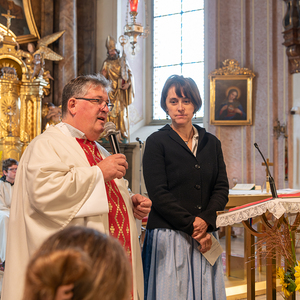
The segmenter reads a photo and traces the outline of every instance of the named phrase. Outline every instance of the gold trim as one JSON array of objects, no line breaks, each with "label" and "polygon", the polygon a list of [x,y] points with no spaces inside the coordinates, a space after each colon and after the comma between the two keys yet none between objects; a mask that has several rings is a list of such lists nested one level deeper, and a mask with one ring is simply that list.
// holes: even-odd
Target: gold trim
[{"label": "gold trim", "polygon": [[0,65],[3,66],[12,66],[16,69],[18,77],[21,82],[22,79],[22,74],[26,73],[27,72],[27,68],[24,62],[16,57],[12,55],[6,54],[7,55],[3,54],[0,59]]},{"label": "gold trim", "polygon": [[[0,30],[3,35],[3,36],[7,34],[7,27],[0,23]],[[16,41],[16,36],[9,28],[9,35],[12,36],[14,41]]]},{"label": "gold trim", "polygon": [[[22,2],[23,4],[23,8],[25,17],[28,27],[30,34],[26,35],[16,36],[10,29],[9,32],[16,39],[19,44],[22,44],[36,41],[41,38],[37,29],[32,10],[31,0],[24,0]],[[6,32],[7,31],[7,27],[5,25],[1,24],[0,23],[1,28],[5,28]]]},{"label": "gold trim", "polygon": [[36,39],[40,39],[40,37],[35,23],[33,13],[32,11],[31,0],[23,0],[23,6],[25,15],[29,30],[32,36],[33,35]]}]

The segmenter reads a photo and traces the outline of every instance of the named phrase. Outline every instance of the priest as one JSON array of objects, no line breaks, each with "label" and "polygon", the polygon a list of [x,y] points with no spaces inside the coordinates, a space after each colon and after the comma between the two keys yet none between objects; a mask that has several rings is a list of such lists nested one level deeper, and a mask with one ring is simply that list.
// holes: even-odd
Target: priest
[{"label": "priest", "polygon": [[22,156],[16,177],[14,194],[12,199],[7,248],[6,264],[1,300],[22,300],[25,269],[29,258],[47,237],[67,226],[78,225],[94,228],[118,238],[125,250],[132,264],[133,280],[133,299],[143,299],[143,277],[138,237],[135,218],[141,219],[149,213],[151,206],[151,201],[141,195],[130,193],[123,177],[128,167],[125,156],[121,154],[110,155],[105,149],[95,142],[103,131],[109,110],[111,106],[108,99],[109,83],[101,74],[80,76],[70,81],[63,90],[62,103],[62,122],[54,126],[50,126],[45,132],[34,139],[29,145]]}]

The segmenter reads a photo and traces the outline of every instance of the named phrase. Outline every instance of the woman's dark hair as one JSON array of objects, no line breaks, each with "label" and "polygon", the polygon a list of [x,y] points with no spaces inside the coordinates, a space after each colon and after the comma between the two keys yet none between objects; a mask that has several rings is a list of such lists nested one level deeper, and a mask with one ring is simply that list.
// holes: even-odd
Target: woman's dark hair
[{"label": "woman's dark hair", "polygon": [[183,96],[191,100],[194,106],[194,113],[198,111],[201,108],[202,104],[200,93],[196,84],[194,80],[193,79],[188,77],[186,78],[180,75],[171,75],[166,81],[162,90],[161,99],[161,107],[165,112],[167,111],[166,104],[166,99],[170,88],[174,86],[176,94],[179,98]]}]

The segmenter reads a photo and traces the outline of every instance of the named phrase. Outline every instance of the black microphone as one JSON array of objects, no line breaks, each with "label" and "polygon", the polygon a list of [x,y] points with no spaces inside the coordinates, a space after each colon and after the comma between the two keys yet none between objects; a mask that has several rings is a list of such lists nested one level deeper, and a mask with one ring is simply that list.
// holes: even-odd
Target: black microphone
[{"label": "black microphone", "polygon": [[111,148],[111,149],[114,155],[115,154],[120,153],[120,149],[118,140],[117,139],[117,134],[120,132],[116,131],[116,125],[112,122],[106,122],[104,126],[104,130],[106,134],[105,136],[108,137]]},{"label": "black microphone", "polygon": [[140,145],[143,144],[143,143],[138,136],[137,138],[136,136],[136,141],[138,141]]},{"label": "black microphone", "polygon": [[278,198],[277,191],[274,179],[273,178],[271,175],[268,165],[262,153],[259,148],[257,143],[254,143],[254,145],[259,152],[261,156],[262,157],[264,162],[266,165],[267,171],[269,176],[269,180],[271,192],[272,194],[272,198]]}]

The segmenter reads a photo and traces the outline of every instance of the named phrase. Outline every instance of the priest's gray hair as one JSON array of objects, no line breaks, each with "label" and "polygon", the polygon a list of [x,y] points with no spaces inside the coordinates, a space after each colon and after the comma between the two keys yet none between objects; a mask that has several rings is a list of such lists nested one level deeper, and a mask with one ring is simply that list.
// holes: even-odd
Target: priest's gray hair
[{"label": "priest's gray hair", "polygon": [[102,74],[98,73],[94,75],[85,75],[79,76],[73,79],[66,84],[63,90],[62,99],[62,116],[64,116],[67,112],[67,110],[68,100],[73,97],[83,97],[87,94],[89,90],[99,86],[103,87],[107,92],[108,94],[111,89],[111,82],[105,78]]}]

